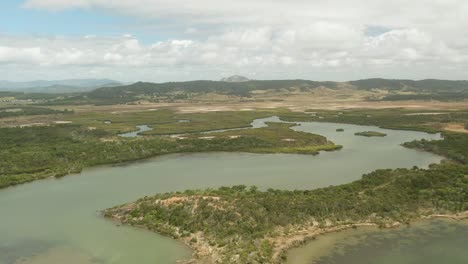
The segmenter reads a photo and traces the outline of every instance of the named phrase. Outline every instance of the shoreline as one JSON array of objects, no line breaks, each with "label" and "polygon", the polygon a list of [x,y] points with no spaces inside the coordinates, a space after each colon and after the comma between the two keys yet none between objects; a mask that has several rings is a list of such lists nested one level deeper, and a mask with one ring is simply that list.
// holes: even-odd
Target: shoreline
[{"label": "shoreline", "polygon": [[[109,167],[126,166],[141,162],[146,162],[155,159],[171,155],[182,155],[199,154],[222,153],[240,153],[264,155],[274,154],[297,155],[304,155],[315,156],[320,154],[320,152],[331,152],[343,149],[343,145],[333,144],[328,144],[302,148],[289,148],[293,151],[275,151],[277,148],[272,148],[271,151],[259,149],[256,151],[223,151],[215,150],[211,151],[189,152],[176,152],[159,154],[152,156],[126,160],[125,161],[105,163],[97,164],[81,168],[80,171],[75,172],[71,171],[64,175],[60,174],[54,175],[43,175],[20,182],[16,184],[4,186],[0,186],[0,190],[5,189],[12,188],[37,181],[55,179],[60,179],[71,176],[78,176],[85,170],[89,170]],[[282,150],[289,150],[288,149],[280,149]]]},{"label": "shoreline", "polygon": [[300,247],[304,245],[313,240],[317,239],[317,236],[321,236],[333,233],[336,233],[350,229],[365,227],[375,227],[383,229],[390,229],[399,228],[405,225],[409,225],[414,223],[433,220],[438,219],[442,219],[459,222],[464,221],[468,219],[468,211],[461,212],[452,214],[434,214],[422,217],[412,220],[408,223],[395,222],[391,224],[387,224],[383,225],[372,222],[365,222],[341,225],[334,226],[332,227],[313,230],[304,234],[293,235],[293,240],[287,244],[281,247],[281,250],[274,253],[276,254],[273,259],[275,261],[272,263],[283,263],[287,259],[284,258],[287,254],[289,250]]},{"label": "shoreline", "polygon": [[[468,219],[468,211],[449,214],[433,214],[417,218],[412,220],[407,223],[396,222],[388,222],[384,224],[368,221],[345,224],[340,224],[327,227],[318,227],[314,225],[306,227],[302,226],[297,226],[298,230],[293,234],[288,236],[281,236],[274,238],[265,238],[272,242],[275,246],[273,252],[272,263],[277,264],[285,263],[287,254],[292,249],[301,247],[310,242],[317,239],[318,236],[324,236],[328,234],[341,232],[346,230],[360,228],[373,227],[385,229],[390,229],[397,228],[419,222],[439,219],[443,219],[451,221],[462,222]],[[212,264],[216,263],[220,256],[219,252],[216,248],[209,245],[209,241],[205,238],[201,232],[199,232],[190,237],[169,237],[186,245],[192,252],[192,257],[189,259],[183,259],[177,260],[176,264]],[[118,225],[122,224],[119,218],[114,215],[109,217],[114,223]],[[139,228],[165,236],[159,233],[140,225],[130,225]],[[197,238],[196,242],[193,242],[193,237]]]}]

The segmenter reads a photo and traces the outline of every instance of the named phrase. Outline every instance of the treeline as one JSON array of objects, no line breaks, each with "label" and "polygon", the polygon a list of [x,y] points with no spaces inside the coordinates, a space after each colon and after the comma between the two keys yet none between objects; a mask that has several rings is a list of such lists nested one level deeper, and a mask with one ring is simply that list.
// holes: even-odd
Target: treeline
[{"label": "treeline", "polygon": [[[67,99],[67,102],[93,102],[97,104],[112,104],[132,102],[141,99],[142,97],[157,98],[162,98],[167,97],[172,100],[185,99],[197,94],[215,93],[245,97],[250,97],[253,90],[278,90],[283,89],[298,88],[304,91],[320,87],[326,87],[332,89],[336,89],[341,86],[346,85],[359,89],[368,90],[377,88],[387,90],[407,90],[417,92],[417,96],[423,96],[414,99],[424,99],[432,98],[435,100],[460,100],[459,92],[463,92],[467,95],[462,98],[468,98],[468,81],[424,80],[420,81],[404,80],[372,79],[365,80],[351,81],[346,83],[334,82],[321,82],[306,80],[253,80],[244,82],[200,81],[157,83],[138,82],[130,85],[115,87],[106,87],[72,98]],[[384,100],[396,100],[397,98],[388,97]],[[428,97],[424,97],[424,93],[429,94]],[[179,96],[174,97],[175,93]]]},{"label": "treeline", "polygon": [[428,170],[415,168],[411,169],[379,170],[363,175],[362,179],[349,184],[319,189],[290,191],[270,189],[266,191],[260,191],[254,187],[239,186],[161,194],[141,199],[134,204],[116,207],[105,211],[106,217],[114,217],[127,224],[142,226],[159,233],[186,240],[196,249],[198,241],[196,234],[203,233],[203,241],[220,253],[219,263],[271,263],[275,245],[271,242],[274,238],[283,236],[307,226],[316,225],[320,227],[363,222],[371,222],[384,225],[396,222],[406,223],[421,216],[436,213],[454,213],[468,210],[468,166],[438,165]]},{"label": "treeline", "polygon": [[451,133],[447,132],[443,134],[443,140],[437,140],[429,141],[424,139],[420,140],[416,140],[411,142],[404,143],[404,146],[410,148],[414,148],[423,150],[435,153],[464,164],[468,164],[468,134],[456,133]]},{"label": "treeline", "polygon": [[325,87],[331,89],[338,89],[342,87],[347,87],[364,90],[380,89],[390,91],[408,91],[416,93],[407,95],[400,94],[390,95],[383,100],[427,100],[458,101],[468,98],[468,81],[457,81],[428,79],[419,81],[407,80],[380,79],[376,78],[345,82],[338,82],[326,81],[322,82],[298,79],[292,80],[252,80],[244,82],[231,82],[200,80],[195,81],[159,83],[139,82],[133,84],[111,87],[103,87],[90,92],[53,94],[39,93],[0,92],[0,96],[13,96],[19,99],[39,101],[46,105],[66,105],[89,104],[104,105],[123,104],[145,99],[156,102],[160,100],[172,101],[189,99],[194,95],[213,93],[243,97],[251,97],[253,90],[278,90],[294,88],[306,91],[320,87]]},{"label": "treeline", "polygon": [[9,117],[23,116],[32,115],[38,115],[59,114],[71,114],[74,112],[71,110],[66,109],[64,110],[57,110],[48,108],[36,107],[24,106],[20,106],[22,107],[0,107],[0,118]]},{"label": "treeline", "polygon": [[388,79],[374,78],[372,79],[366,79],[347,82],[360,89],[370,90],[373,89],[378,88],[392,91],[393,90],[418,91],[416,92],[439,92],[441,93],[449,91],[450,92],[464,92],[468,91],[468,81],[458,81],[446,80],[428,79],[416,81],[414,80]]},{"label": "treeline", "polygon": [[78,104],[91,103],[99,105],[104,104],[119,104],[132,102],[145,98],[151,101],[157,101],[163,98],[170,101],[175,100],[183,100],[191,98],[194,95],[210,93],[214,93],[244,97],[251,97],[251,91],[258,90],[269,90],[288,89],[294,87],[305,89],[316,88],[324,85],[330,88],[336,88],[338,83],[330,82],[320,82],[305,80],[253,80],[245,82],[228,82],[200,80],[199,81],[177,82],[158,83],[138,82],[133,84],[115,87],[105,87],[97,89],[88,93],[83,93],[80,95],[50,102],[52,104]]}]

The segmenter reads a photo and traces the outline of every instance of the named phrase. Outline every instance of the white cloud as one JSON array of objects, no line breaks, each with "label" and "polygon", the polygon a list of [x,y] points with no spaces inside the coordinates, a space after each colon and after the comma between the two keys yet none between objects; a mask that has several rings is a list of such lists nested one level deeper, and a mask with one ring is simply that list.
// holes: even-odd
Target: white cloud
[{"label": "white cloud", "polygon": [[27,0],[23,6],[29,8],[57,11],[78,8],[103,10],[117,14],[137,17],[149,25],[164,23],[172,27],[174,37],[147,45],[130,34],[114,37],[90,35],[79,38],[64,37],[46,38],[0,36],[0,69],[22,69],[31,68],[49,74],[54,70],[61,74],[68,69],[82,75],[111,73],[121,79],[166,80],[209,78],[219,78],[222,74],[234,72],[260,78],[351,79],[374,75],[398,78],[421,78],[428,77],[451,78],[464,78],[464,71],[468,66],[468,35],[464,33],[468,27],[468,1],[462,0],[376,0],[372,1],[358,0],[259,0],[255,1],[245,0],[230,1],[226,0],[121,0],[117,1],[97,0]]},{"label": "white cloud", "polygon": [[40,62],[43,58],[40,47],[35,47],[21,48],[4,46],[0,46],[0,63],[21,63]]}]

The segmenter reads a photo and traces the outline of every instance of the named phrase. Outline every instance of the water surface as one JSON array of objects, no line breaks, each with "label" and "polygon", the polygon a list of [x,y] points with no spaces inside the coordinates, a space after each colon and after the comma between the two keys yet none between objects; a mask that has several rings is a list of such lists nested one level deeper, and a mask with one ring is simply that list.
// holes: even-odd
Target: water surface
[{"label": "water surface", "polygon": [[[108,166],[84,170],[81,174],[62,178],[38,181],[0,191],[0,264],[26,263],[31,264],[63,264],[66,259],[81,263],[121,264],[136,263],[140,264],[173,263],[178,259],[190,257],[190,251],[178,242],[147,231],[125,226],[117,226],[101,217],[98,211],[115,205],[135,200],[143,196],[163,192],[237,184],[256,185],[262,188],[309,189],[344,183],[359,179],[361,175],[379,168],[390,168],[418,166],[425,167],[432,163],[439,162],[441,157],[428,153],[404,148],[399,144],[416,139],[438,139],[440,135],[432,135],[419,132],[387,130],[374,127],[324,123],[303,123],[293,129],[324,135],[336,143],[344,146],[343,150],[332,152],[322,152],[319,156],[274,154],[218,153],[186,154],[168,155],[144,161],[115,166]],[[355,132],[368,130],[380,131],[389,135],[384,138],[367,138],[354,136]],[[263,126],[265,121],[274,121],[274,118],[254,121],[255,126]],[[337,127],[344,128],[346,132],[336,132]]]},{"label": "water surface", "polygon": [[120,137],[125,137],[129,138],[134,137],[140,137],[140,135],[139,134],[146,131],[150,131],[154,129],[152,128],[147,125],[139,125],[135,127],[139,130],[133,131],[126,133],[119,134]]},{"label": "water surface", "polygon": [[468,264],[468,254],[465,249],[468,244],[468,223],[440,220],[433,220],[414,224],[410,227],[403,227],[394,229],[380,230],[376,228],[366,228],[352,229],[336,233],[320,236],[315,240],[302,247],[294,249],[289,252],[287,264],[412,264],[438,264],[442,263],[455,264]]}]

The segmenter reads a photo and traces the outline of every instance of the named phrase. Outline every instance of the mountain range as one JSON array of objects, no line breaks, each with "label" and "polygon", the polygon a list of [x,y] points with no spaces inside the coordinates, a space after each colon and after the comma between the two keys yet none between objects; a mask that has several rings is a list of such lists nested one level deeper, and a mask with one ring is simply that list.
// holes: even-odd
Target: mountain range
[{"label": "mountain range", "polygon": [[112,80],[108,79],[66,79],[64,80],[40,80],[21,82],[14,82],[10,81],[0,80],[0,90],[3,91],[25,92],[32,93],[71,93],[91,91],[92,90],[103,87],[110,87],[124,85],[117,81]]}]

